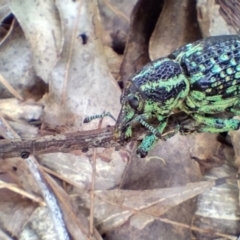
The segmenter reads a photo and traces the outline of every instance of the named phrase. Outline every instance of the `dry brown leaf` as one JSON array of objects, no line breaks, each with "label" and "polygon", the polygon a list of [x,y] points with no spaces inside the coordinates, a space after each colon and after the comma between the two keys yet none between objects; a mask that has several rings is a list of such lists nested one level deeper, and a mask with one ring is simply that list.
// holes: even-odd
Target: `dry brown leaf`
[{"label": "dry brown leaf", "polygon": [[0,21],[2,22],[11,12],[9,8],[8,2],[9,4],[9,0],[1,0],[0,5]]},{"label": "dry brown leaf", "polygon": [[[90,160],[91,156],[84,154],[80,156],[75,156],[71,154],[65,154],[59,153],[57,154],[49,154],[40,156],[40,163],[45,166],[47,166],[51,169],[67,178],[71,179],[71,181],[76,183],[76,184],[84,189],[89,189],[91,185],[92,167]],[[97,157],[96,170],[97,168],[96,183],[96,190],[104,190],[112,188],[119,185],[123,173],[127,163],[122,160],[122,157],[119,153],[112,150],[112,154],[108,156],[112,159],[110,163],[105,161],[105,158],[101,159]]]},{"label": "dry brown leaf", "polygon": [[150,61],[149,57],[148,48],[149,40],[154,29],[155,24],[161,11],[163,5],[163,1],[157,1],[153,0],[149,1],[139,0],[133,9],[132,14],[127,42],[126,47],[124,54],[124,59],[122,64],[120,73],[123,82],[126,82],[135,72],[139,70],[142,66]]},{"label": "dry brown leaf", "polygon": [[[63,37],[64,41],[62,51],[59,60],[55,66],[51,73],[51,83],[49,87],[49,95],[45,100],[45,115],[44,122],[50,125],[70,125],[72,131],[97,128],[97,120],[87,124],[83,124],[83,119],[87,116],[104,113],[102,111],[109,111],[116,117],[120,107],[119,101],[120,91],[116,83],[109,72],[107,66],[104,56],[101,38],[101,28],[97,12],[96,1],[91,1],[68,2],[62,1],[57,1],[56,5],[58,9],[63,27]],[[105,118],[104,125],[114,123],[109,118]],[[82,37],[86,36],[87,42],[83,44]]]},{"label": "dry brown leaf", "polygon": [[34,102],[28,101],[30,102],[22,102],[16,99],[10,98],[6,99],[1,99],[0,102],[0,110],[2,115],[9,119],[16,121],[25,121],[38,120],[42,117],[43,111],[43,106],[40,104]]},{"label": "dry brown leaf", "polygon": [[31,201],[27,200],[23,200],[21,196],[8,190],[0,189],[1,198],[0,203],[0,226],[1,230],[7,233],[11,233],[12,236],[18,237],[21,233],[24,226],[28,220],[30,215],[31,215],[36,207],[36,204],[33,204]]},{"label": "dry brown leaf", "polygon": [[220,13],[224,18],[228,24],[233,26],[237,34],[238,33],[239,35],[240,29],[240,16],[239,18],[240,12],[240,2],[239,4],[238,0],[219,0],[220,8]]},{"label": "dry brown leaf", "polygon": [[[163,214],[170,209],[191,198],[207,190],[214,186],[214,182],[206,181],[204,182],[190,183],[185,186],[181,186],[173,188],[169,188],[149,190],[143,190],[139,191],[135,190],[121,190],[99,191],[95,192],[97,200],[95,204],[95,208],[94,215],[96,219],[96,224],[101,233],[108,231],[125,223],[129,218],[135,214],[138,215],[129,221],[134,225],[138,222],[138,226],[144,226]],[[90,203],[86,202],[85,208]],[[84,200],[87,201],[88,197]]]},{"label": "dry brown leaf", "polygon": [[[0,45],[0,73],[12,87],[16,91],[22,96],[24,96],[25,92],[30,91],[34,84],[38,83],[39,81],[36,76],[35,72],[32,66],[32,54],[30,50],[29,45],[26,40],[22,30],[19,25],[16,21],[14,21],[10,30],[8,34],[4,39],[4,40]],[[12,95],[1,83],[0,88],[0,93],[2,97],[12,97]]]},{"label": "dry brown leaf", "polygon": [[34,68],[38,77],[39,77],[47,83],[49,82],[49,76],[52,69],[58,58],[62,45],[62,35],[60,26],[59,16],[55,6],[55,1],[35,1],[27,0],[21,3],[17,0],[10,0],[10,8],[16,17],[20,24],[24,32],[25,36],[27,40],[30,45],[33,61]]},{"label": "dry brown leaf", "polygon": [[[78,212],[76,207],[74,208],[72,203],[69,197],[65,191],[47,174],[44,174],[45,177],[47,181],[53,190],[59,201],[61,206],[64,217],[65,222],[71,235],[74,239],[86,239],[90,236],[89,225],[88,219],[79,211]],[[98,232],[94,229],[93,239],[100,240],[102,239]]]},{"label": "dry brown leaf", "polygon": [[[196,233],[207,231],[190,225],[195,217],[196,226],[203,228],[208,226],[196,221],[213,220],[211,234],[217,234],[218,227],[226,227],[228,235],[217,235],[230,239],[237,234],[235,224],[239,222],[234,212],[238,207],[236,200],[238,191],[231,181],[221,189],[215,188],[200,195],[198,203],[202,200],[203,209],[198,208],[197,215],[195,215],[196,200],[191,198],[211,187],[211,182],[199,182],[202,177],[196,158],[205,163],[208,159],[225,161],[223,153],[213,135],[200,135],[187,137],[176,136],[166,142],[159,142],[146,159],[137,159],[133,143],[118,152],[113,149],[97,149],[97,158],[92,162],[93,150],[78,154],[51,154],[40,156],[40,163],[55,171],[54,175],[62,180],[65,191],[46,175],[48,182],[60,200],[69,230],[76,239],[80,236],[87,237],[89,229],[96,239],[102,239],[91,223],[95,218],[100,231],[105,232],[108,239],[175,239],[182,240],[191,239],[192,230]],[[116,117],[120,107],[119,101],[120,91],[110,73],[104,56],[101,35],[109,35],[101,30],[96,0],[32,2],[28,0],[23,3],[15,0],[11,0],[11,7],[25,34],[15,22],[2,43],[0,72],[16,91],[26,97],[32,86],[40,89],[35,72],[46,82],[50,82],[49,93],[40,101],[45,105],[44,116],[45,126],[54,128],[58,125],[65,131],[71,132],[79,130],[97,128],[98,121],[83,125],[83,119],[87,116],[109,111]],[[165,12],[159,19],[159,25],[155,25],[162,8],[163,2],[138,0],[133,12],[128,41],[121,72],[124,81],[148,60],[149,40],[155,27],[151,40],[150,55],[168,53],[183,41],[184,29],[188,29],[188,23],[182,24],[190,15],[185,15],[188,1],[168,1],[169,6],[174,3],[177,14],[165,5]],[[21,218],[16,230],[13,225],[6,225],[13,220],[1,212],[13,213],[9,206],[20,206],[19,196],[8,201],[9,205],[2,205],[5,195],[12,196],[9,192],[1,190],[0,207],[0,229],[6,232],[25,240],[35,231],[37,238],[58,239],[52,226],[48,208],[37,207],[30,201],[31,211],[35,210],[22,231],[18,230],[23,226]],[[30,194],[38,196],[39,190],[23,161],[17,159],[2,161],[1,171],[10,173],[4,181],[17,183]],[[18,102],[7,107],[4,114],[12,119],[24,118],[24,122],[34,119],[39,120],[42,113],[38,108],[36,112],[30,108],[23,109],[23,105]],[[199,22],[209,23],[208,33],[212,33],[219,10],[211,0],[206,7],[199,10]],[[109,10],[122,19],[122,15],[117,9],[114,0],[111,0]],[[216,225],[216,218],[222,218],[220,211],[224,213],[226,224]],[[224,165],[212,172],[214,176],[227,169]],[[95,212],[90,213],[90,224],[87,219],[89,212],[88,206],[95,207]],[[111,31],[121,26],[107,20],[111,27]],[[117,61],[110,60],[114,68],[119,65],[119,58],[114,56]],[[20,213],[26,218],[27,209],[24,205]],[[114,123],[107,117],[103,126]],[[100,193],[92,191],[90,196],[86,191],[100,189]],[[122,189],[107,191],[118,186],[124,187]],[[208,172],[215,165],[210,162]],[[223,203],[230,203],[225,211]],[[121,6],[130,6],[126,0]],[[219,210],[211,215],[206,209],[210,211]],[[200,212],[208,218],[200,218]],[[38,96],[46,92],[45,87]],[[164,41],[158,40],[167,35]],[[114,30],[121,33],[124,29]],[[72,194],[72,201],[67,194]],[[233,221],[226,222],[234,216]],[[215,204],[209,206],[208,201]],[[197,6],[202,6],[199,0]],[[26,131],[25,136],[31,133]],[[221,201],[223,196],[228,196]],[[4,236],[4,232],[0,232]]]},{"label": "dry brown leaf", "polygon": [[236,32],[234,28],[226,22],[224,18],[221,16],[220,11],[220,5],[215,2],[217,1],[213,0],[207,0],[209,1],[203,0],[198,0],[197,3],[198,20],[200,28],[201,28],[202,36],[205,37],[219,35],[232,34],[236,34]]},{"label": "dry brown leaf", "polygon": [[[193,221],[193,225],[198,227],[202,229],[212,229],[216,231],[231,235],[237,236],[240,230],[239,224],[240,222],[239,213],[240,215],[239,202],[238,198],[239,194],[238,184],[236,179],[230,179],[236,175],[238,169],[225,164],[220,167],[216,167],[206,174],[205,179],[208,180],[217,180],[220,184],[204,192],[198,196],[197,203],[197,209],[194,216]],[[204,237],[209,240],[212,236],[210,232],[210,234],[204,233],[200,233],[195,230],[194,235],[199,239]],[[224,185],[224,178],[228,179]]]},{"label": "dry brown leaf", "polygon": [[187,43],[192,42],[201,38],[200,31],[198,27],[196,15],[196,5],[195,1],[189,0],[169,0],[164,2],[164,6],[162,11],[157,22],[149,43],[149,54],[152,61],[158,58],[167,56],[168,55],[177,48]]}]

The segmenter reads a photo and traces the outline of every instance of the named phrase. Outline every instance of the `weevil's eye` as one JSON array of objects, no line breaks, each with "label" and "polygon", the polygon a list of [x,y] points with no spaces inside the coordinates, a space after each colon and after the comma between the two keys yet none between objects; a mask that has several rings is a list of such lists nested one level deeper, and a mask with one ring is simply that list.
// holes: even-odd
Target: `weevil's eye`
[{"label": "weevil's eye", "polygon": [[139,100],[136,96],[132,96],[132,95],[128,97],[128,102],[131,107],[135,110],[137,110],[139,106]]}]

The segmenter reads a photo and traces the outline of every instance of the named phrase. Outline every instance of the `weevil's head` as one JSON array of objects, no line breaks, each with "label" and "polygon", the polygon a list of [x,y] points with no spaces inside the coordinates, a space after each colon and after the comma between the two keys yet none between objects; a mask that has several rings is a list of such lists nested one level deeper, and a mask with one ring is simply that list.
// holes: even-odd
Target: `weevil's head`
[{"label": "weevil's head", "polygon": [[146,65],[136,74],[130,79],[125,88],[121,97],[121,103],[122,107],[116,124],[115,133],[115,137],[124,140],[124,139],[132,136],[132,125],[138,121],[137,119],[142,116],[144,120],[149,120],[149,118],[155,118],[160,119],[168,116],[172,111],[188,93],[189,89],[189,83],[180,64],[174,60],[167,58],[161,58]]}]

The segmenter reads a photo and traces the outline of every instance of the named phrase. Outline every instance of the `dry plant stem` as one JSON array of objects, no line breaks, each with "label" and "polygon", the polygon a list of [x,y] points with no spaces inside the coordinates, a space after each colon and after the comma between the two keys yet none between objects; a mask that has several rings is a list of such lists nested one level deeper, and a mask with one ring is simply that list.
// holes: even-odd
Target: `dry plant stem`
[{"label": "dry plant stem", "polygon": [[[237,180],[238,189],[240,190],[240,185],[240,180]],[[238,202],[240,207],[240,191],[239,192],[238,197]],[[238,168],[238,173],[240,170],[239,166],[238,165],[239,170]],[[240,238],[240,237],[239,236],[239,238]]]},{"label": "dry plant stem", "polygon": [[[98,147],[108,148],[118,146],[121,144],[117,141],[119,140],[114,140],[114,127],[109,127],[107,128],[97,129],[93,130],[62,134],[52,135],[45,136],[32,139],[22,139],[0,140],[0,158],[20,157],[22,152],[26,152],[31,153],[35,155],[58,152],[68,153],[75,150],[83,150]],[[163,136],[176,128],[176,121],[180,122],[184,128],[191,130],[195,130],[195,122],[191,119],[186,118],[185,116],[174,114],[173,119],[169,121],[166,132]],[[137,140],[141,134],[146,133],[146,129],[142,126],[136,126],[138,131],[133,131],[133,136],[131,139],[131,141]]]},{"label": "dry plant stem", "polygon": [[33,157],[35,156],[30,155],[28,158],[24,159],[29,169],[36,180],[42,192],[42,194],[46,202],[54,224],[57,235],[59,240],[70,240],[63,218],[61,210],[55,197],[52,191],[48,187],[44,178],[38,167],[37,160]]},{"label": "dry plant stem", "polygon": [[128,172],[129,167],[131,162],[130,163],[131,159],[130,155],[131,155],[130,151],[127,153],[129,154],[129,158],[127,160],[127,164],[121,177],[121,182],[120,180],[119,187],[117,188],[122,189],[123,187],[125,178]]},{"label": "dry plant stem", "polygon": [[0,189],[3,188],[4,188],[8,189],[25,197],[32,200],[33,201],[41,205],[42,206],[46,206],[46,204],[41,198],[28,193],[28,192],[25,191],[21,189],[16,185],[14,184],[10,184],[0,180]]},{"label": "dry plant stem", "polygon": [[[94,192],[95,190],[96,172],[96,160],[97,150],[95,147],[92,162],[92,182],[91,186],[90,201],[90,237],[93,238],[94,228],[94,210],[95,196]],[[100,119],[98,126],[98,129],[100,129],[102,124],[103,119]]]},{"label": "dry plant stem", "polygon": [[95,147],[94,151],[92,163],[92,181],[91,185],[90,200],[90,218],[89,222],[90,226],[90,238],[93,238],[94,228],[94,210],[95,196],[94,192],[95,188],[96,172],[96,149]]},{"label": "dry plant stem", "polygon": [[19,100],[23,101],[23,99],[19,93],[12,87],[4,77],[0,74],[0,83],[2,83],[3,87],[4,85],[6,89],[15,97]]},{"label": "dry plant stem", "polygon": [[0,130],[2,130],[2,136],[8,139],[11,139],[16,138],[20,139],[20,137],[12,128],[2,115],[1,113],[0,115]]},{"label": "dry plant stem", "polygon": [[69,72],[72,56],[73,52],[73,48],[77,33],[77,29],[79,21],[81,6],[82,1],[80,0],[78,9],[77,18],[75,21],[75,24],[74,29],[72,33],[72,35],[70,47],[68,55],[67,63],[65,73],[64,81],[63,85],[63,89],[61,103],[62,105],[66,101],[67,91],[67,85],[69,77]]},{"label": "dry plant stem", "polygon": [[[61,205],[61,208],[63,212],[64,218],[70,234],[73,239],[84,239],[79,235],[83,235],[87,237],[89,234],[89,228],[86,228],[85,224],[81,221],[86,218],[79,211],[78,216],[77,216],[72,206],[72,202],[71,202],[69,197],[63,188],[59,186],[53,178],[48,174],[44,172],[44,176],[47,182],[54,191],[55,194],[58,200]],[[95,237],[97,234],[95,230],[95,232]],[[97,238],[95,239],[99,239],[101,238]],[[43,167],[40,168],[43,169]]]},{"label": "dry plant stem", "polygon": [[20,157],[22,152],[28,152],[34,155],[49,153],[59,152],[68,153],[75,150],[80,150],[89,148],[100,147],[112,147],[120,144],[113,140],[113,127],[96,130],[84,131],[75,133],[61,134],[54,135],[50,135],[33,139],[18,139],[4,140],[0,140],[0,158]]},{"label": "dry plant stem", "polygon": [[82,191],[85,191],[85,189],[76,182],[72,180],[71,179],[64,176],[52,170],[42,166],[40,167],[47,173],[58,178],[66,183],[67,183],[76,187]]}]

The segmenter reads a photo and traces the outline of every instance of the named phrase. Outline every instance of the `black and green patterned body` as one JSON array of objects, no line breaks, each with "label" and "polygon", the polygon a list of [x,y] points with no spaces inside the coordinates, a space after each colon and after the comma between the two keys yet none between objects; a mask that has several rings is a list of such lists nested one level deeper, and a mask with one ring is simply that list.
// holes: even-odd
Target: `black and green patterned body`
[{"label": "black and green patterned body", "polygon": [[[143,139],[137,151],[140,156],[144,157],[154,145],[165,129],[169,115],[176,111],[183,111],[193,118],[202,127],[197,130],[200,132],[221,132],[238,129],[240,126],[240,120],[229,118],[224,119],[212,117],[215,114],[227,112],[231,112],[235,115],[240,115],[240,36],[233,35],[231,36],[219,36],[207,38],[184,46],[175,51],[167,57],[156,60],[144,66],[142,70],[132,77],[127,85],[121,98],[122,108],[117,121],[115,136],[123,140],[132,136],[132,127],[134,123],[139,122],[149,130],[149,134]],[[160,125],[156,128],[151,126],[148,121],[152,119],[157,119]]]}]

